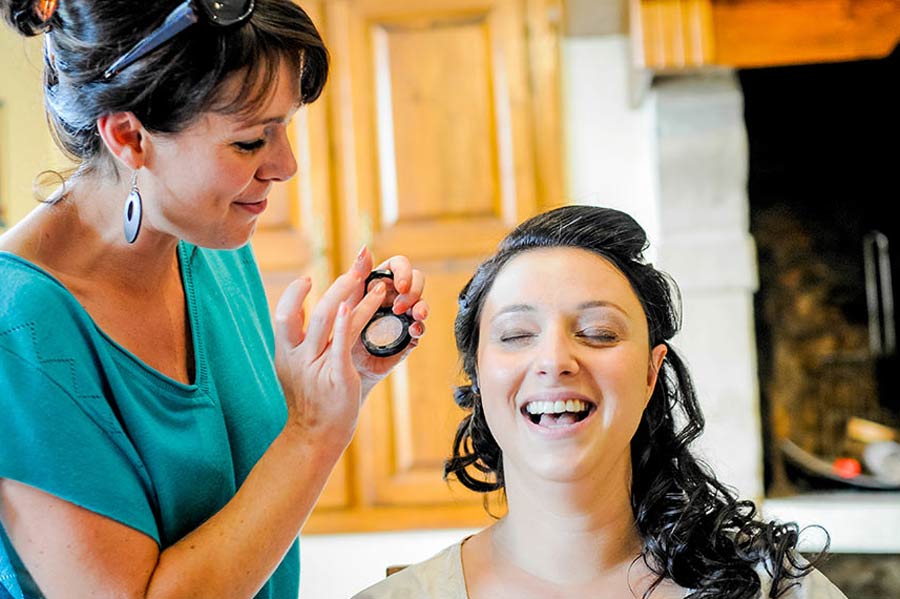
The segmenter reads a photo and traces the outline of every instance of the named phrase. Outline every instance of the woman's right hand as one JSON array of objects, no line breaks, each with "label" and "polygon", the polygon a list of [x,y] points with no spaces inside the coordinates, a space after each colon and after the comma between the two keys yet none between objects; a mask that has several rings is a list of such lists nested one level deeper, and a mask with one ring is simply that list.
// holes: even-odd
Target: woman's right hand
[{"label": "woman's right hand", "polygon": [[360,376],[353,364],[351,350],[365,325],[382,303],[387,293],[385,284],[376,285],[364,295],[364,282],[372,267],[372,258],[367,249],[363,248],[353,265],[334,282],[322,296],[307,322],[303,304],[311,288],[311,281],[307,276],[296,280],[284,292],[277,305],[275,314],[276,370],[285,394],[288,408],[288,426],[296,427],[308,441],[331,444],[340,452],[347,447],[355,430],[362,401]]}]

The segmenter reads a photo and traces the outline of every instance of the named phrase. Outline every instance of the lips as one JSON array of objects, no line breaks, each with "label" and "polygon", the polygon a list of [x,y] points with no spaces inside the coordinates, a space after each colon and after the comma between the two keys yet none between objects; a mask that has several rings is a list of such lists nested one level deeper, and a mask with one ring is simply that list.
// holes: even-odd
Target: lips
[{"label": "lips", "polygon": [[235,202],[234,204],[237,206],[254,214],[259,214],[263,212],[266,208],[267,204],[267,199],[264,198],[263,200],[256,202]]}]

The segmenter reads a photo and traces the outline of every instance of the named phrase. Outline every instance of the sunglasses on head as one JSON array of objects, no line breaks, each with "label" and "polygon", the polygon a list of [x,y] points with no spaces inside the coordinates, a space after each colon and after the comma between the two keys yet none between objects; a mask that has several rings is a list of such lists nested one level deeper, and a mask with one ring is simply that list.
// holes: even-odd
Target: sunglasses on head
[{"label": "sunglasses on head", "polygon": [[161,25],[146,36],[126,53],[117,59],[104,73],[104,79],[110,79],[136,61],[142,58],[192,25],[198,22],[201,16],[210,24],[221,27],[226,27],[242,23],[249,19],[254,9],[255,0],[185,0],[172,11]]}]

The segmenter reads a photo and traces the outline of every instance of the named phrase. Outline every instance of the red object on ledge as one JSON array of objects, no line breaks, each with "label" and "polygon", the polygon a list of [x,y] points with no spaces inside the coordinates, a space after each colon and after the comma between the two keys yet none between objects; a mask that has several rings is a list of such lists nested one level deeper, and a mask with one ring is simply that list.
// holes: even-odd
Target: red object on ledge
[{"label": "red object on ledge", "polygon": [[846,458],[836,458],[832,464],[832,469],[834,473],[844,478],[853,478],[861,474],[862,470],[861,464],[857,459],[844,457]]}]

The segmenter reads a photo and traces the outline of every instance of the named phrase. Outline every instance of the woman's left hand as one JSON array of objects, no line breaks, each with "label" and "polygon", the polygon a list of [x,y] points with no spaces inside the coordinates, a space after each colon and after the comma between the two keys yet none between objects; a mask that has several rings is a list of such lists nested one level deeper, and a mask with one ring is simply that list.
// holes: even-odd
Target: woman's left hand
[{"label": "woman's left hand", "polygon": [[[358,338],[352,349],[353,362],[361,378],[363,397],[399,363],[416,347],[425,330],[424,322],[428,315],[428,306],[426,301],[421,298],[425,283],[425,278],[422,272],[412,267],[408,258],[404,256],[395,256],[379,264],[377,270],[388,269],[393,273],[393,286],[388,282],[387,296],[383,305],[390,303],[395,314],[407,313],[415,320],[409,329],[412,339],[407,347],[398,354],[386,357],[377,357],[369,353]],[[367,254],[366,258],[371,264],[371,259]]]}]

